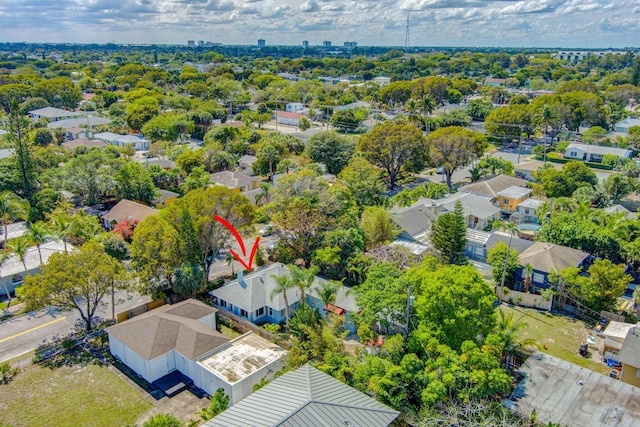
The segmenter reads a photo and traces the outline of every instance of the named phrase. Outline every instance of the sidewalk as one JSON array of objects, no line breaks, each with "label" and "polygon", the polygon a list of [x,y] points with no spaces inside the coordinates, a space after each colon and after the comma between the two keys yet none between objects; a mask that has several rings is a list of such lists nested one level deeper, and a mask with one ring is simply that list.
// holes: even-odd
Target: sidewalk
[{"label": "sidewalk", "polygon": [[24,308],[24,303],[20,302],[13,298],[9,307],[4,309],[0,310],[0,323],[3,321],[13,317],[20,314]]}]

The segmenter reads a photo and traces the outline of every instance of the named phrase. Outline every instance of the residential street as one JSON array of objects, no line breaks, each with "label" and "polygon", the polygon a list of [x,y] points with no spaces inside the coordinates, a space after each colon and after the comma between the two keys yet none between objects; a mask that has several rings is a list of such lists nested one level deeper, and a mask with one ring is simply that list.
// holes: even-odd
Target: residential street
[{"label": "residential street", "polygon": [[[67,334],[73,331],[76,325],[81,319],[78,311],[62,312],[53,308],[41,311],[29,313],[0,323],[0,362],[14,358],[35,349],[39,345],[47,342],[56,337]],[[116,294],[116,313],[124,311],[149,301],[149,296],[143,296],[133,293],[122,293]],[[111,319],[111,311],[110,298],[105,297],[104,301],[106,304],[98,309],[96,315],[104,319]]]}]

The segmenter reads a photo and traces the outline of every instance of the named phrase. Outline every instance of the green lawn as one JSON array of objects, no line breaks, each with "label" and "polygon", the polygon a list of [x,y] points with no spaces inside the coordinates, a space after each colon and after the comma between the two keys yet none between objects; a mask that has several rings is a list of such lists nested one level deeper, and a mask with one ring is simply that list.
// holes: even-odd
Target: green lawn
[{"label": "green lawn", "polygon": [[89,364],[52,369],[39,366],[34,366],[19,374],[7,385],[0,385],[0,425],[4,424],[15,427],[27,426],[56,427],[64,426],[107,427],[133,425],[140,415],[152,407],[152,403],[146,399],[143,395],[121,379],[110,368]]},{"label": "green lawn", "polygon": [[581,344],[588,335],[594,335],[593,330],[585,326],[584,322],[568,318],[521,307],[513,308],[501,304],[500,309],[514,312],[514,319],[522,318],[527,325],[520,332],[521,339],[533,339],[538,343],[540,351],[603,374],[608,374],[610,370],[606,365],[600,362],[600,356],[597,349],[592,349],[590,358],[581,357],[578,351]]},{"label": "green lawn", "polygon": [[230,339],[234,339],[242,334],[233,329],[223,324],[220,324],[220,332],[225,336]]}]

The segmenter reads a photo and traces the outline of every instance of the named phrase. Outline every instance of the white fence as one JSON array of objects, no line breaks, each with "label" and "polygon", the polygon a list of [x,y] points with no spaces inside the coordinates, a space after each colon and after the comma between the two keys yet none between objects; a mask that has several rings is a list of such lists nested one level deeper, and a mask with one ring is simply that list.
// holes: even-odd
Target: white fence
[{"label": "white fence", "polygon": [[505,287],[497,286],[496,289],[496,294],[501,301],[506,302],[520,306],[538,309],[541,310],[550,311],[552,306],[553,300],[552,295],[548,301],[541,295],[522,292],[512,290]]}]

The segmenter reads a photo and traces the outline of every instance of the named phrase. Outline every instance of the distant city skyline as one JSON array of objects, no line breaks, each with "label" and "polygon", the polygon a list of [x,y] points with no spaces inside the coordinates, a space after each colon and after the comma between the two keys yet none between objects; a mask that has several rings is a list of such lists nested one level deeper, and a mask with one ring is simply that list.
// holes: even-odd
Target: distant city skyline
[{"label": "distant city skyline", "polygon": [[348,41],[357,42],[358,46],[404,46],[406,41],[407,16],[409,19],[409,46],[586,48],[593,49],[634,47],[638,45],[638,25],[640,21],[640,0],[523,0],[519,1],[451,0],[365,0],[358,1],[282,0],[55,0],[3,0],[0,4],[0,42],[159,44],[186,44],[188,40],[200,40],[231,45],[255,45],[258,39],[264,39],[267,45],[301,45],[304,39],[312,46],[322,45],[323,41],[330,41],[337,47]]}]

